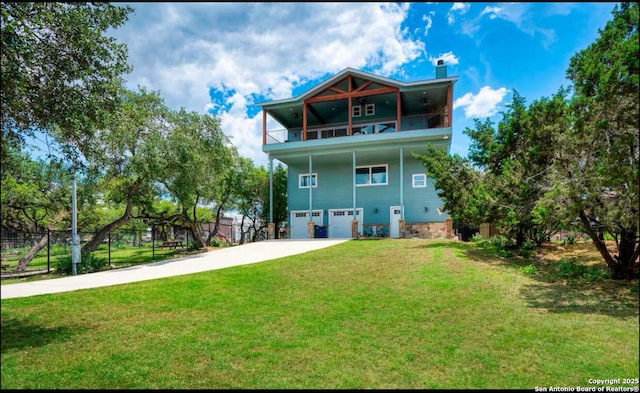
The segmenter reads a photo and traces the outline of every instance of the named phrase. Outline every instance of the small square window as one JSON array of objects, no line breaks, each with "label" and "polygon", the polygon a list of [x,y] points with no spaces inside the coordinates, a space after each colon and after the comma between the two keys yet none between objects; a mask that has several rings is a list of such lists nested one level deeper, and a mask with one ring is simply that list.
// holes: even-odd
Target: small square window
[{"label": "small square window", "polygon": [[352,116],[354,117],[358,117],[362,116],[362,106],[358,105],[352,107]]},{"label": "small square window", "polygon": [[413,174],[412,177],[412,187],[415,188],[424,188],[426,187],[427,179],[425,174]]},{"label": "small square window", "polygon": [[366,104],[365,109],[365,114],[366,116],[370,116],[375,115],[375,104]]},{"label": "small square window", "polygon": [[313,174],[312,175],[310,180],[309,174],[300,174],[299,177],[299,188],[309,188],[312,182],[311,187],[316,188],[317,186],[317,174],[315,173]]}]

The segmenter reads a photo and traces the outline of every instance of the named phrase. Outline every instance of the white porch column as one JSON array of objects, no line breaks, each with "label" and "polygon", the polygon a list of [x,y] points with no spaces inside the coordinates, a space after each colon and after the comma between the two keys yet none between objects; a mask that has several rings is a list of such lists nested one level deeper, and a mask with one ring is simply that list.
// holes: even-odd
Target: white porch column
[{"label": "white porch column", "polygon": [[401,146],[400,151],[400,197],[401,215],[401,219],[405,220],[404,219],[404,215],[403,190],[404,177],[403,170],[403,149]]},{"label": "white porch column", "polygon": [[309,158],[309,170],[308,174],[309,178],[309,221],[312,221],[312,191],[313,187],[312,172],[312,157],[310,153]]},{"label": "white porch column", "polygon": [[273,223],[273,160],[274,159],[269,156],[269,205],[270,203],[269,210],[269,223]]}]

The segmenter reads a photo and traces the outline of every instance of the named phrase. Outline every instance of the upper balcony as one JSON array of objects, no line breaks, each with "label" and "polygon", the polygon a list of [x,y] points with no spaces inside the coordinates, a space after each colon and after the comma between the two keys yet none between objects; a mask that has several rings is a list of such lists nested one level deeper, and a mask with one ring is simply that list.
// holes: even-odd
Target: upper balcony
[{"label": "upper balcony", "polygon": [[[429,129],[441,128],[445,127],[445,113],[430,113],[425,114],[401,117],[400,128],[398,130],[398,120],[391,118],[365,121],[363,122],[354,122],[349,133],[349,123],[338,123],[319,126],[312,126],[307,129],[305,140],[314,140],[352,136],[369,135],[402,131],[411,131]],[[303,141],[303,128],[299,128],[270,130],[266,132],[266,145],[299,141]]]},{"label": "upper balcony", "polygon": [[[440,64],[436,68],[436,78],[417,82],[401,82],[348,68],[298,97],[259,104],[263,109],[263,151],[269,152],[309,148],[313,146],[327,146],[370,142],[375,143],[411,138],[420,139],[429,136],[447,139],[451,133],[453,85],[457,78],[447,78],[445,66]],[[287,146],[275,147],[292,141]]]}]

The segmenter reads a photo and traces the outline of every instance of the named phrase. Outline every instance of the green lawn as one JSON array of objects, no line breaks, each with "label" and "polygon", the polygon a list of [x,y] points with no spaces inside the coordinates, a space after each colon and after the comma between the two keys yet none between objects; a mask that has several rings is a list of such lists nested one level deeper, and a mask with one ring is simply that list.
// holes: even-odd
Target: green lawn
[{"label": "green lawn", "polygon": [[595,387],[589,379],[638,378],[639,328],[637,292],[623,291],[612,293],[599,291],[590,285],[541,282],[504,262],[477,251],[473,244],[431,240],[388,239],[382,240],[355,240],[324,249],[272,261],[195,274],[69,293],[3,300],[1,332],[2,389],[403,389],[533,389],[537,387]]}]

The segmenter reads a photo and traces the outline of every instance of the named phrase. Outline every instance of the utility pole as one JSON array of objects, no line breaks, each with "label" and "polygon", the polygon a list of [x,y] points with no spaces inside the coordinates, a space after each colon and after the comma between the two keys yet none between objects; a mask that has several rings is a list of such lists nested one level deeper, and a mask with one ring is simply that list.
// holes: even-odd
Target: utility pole
[{"label": "utility pole", "polygon": [[80,261],[80,247],[78,239],[77,228],[77,212],[76,189],[76,174],[74,171],[74,176],[72,186],[72,245],[71,249],[72,253],[72,274],[75,276],[77,273],[77,265]]}]

